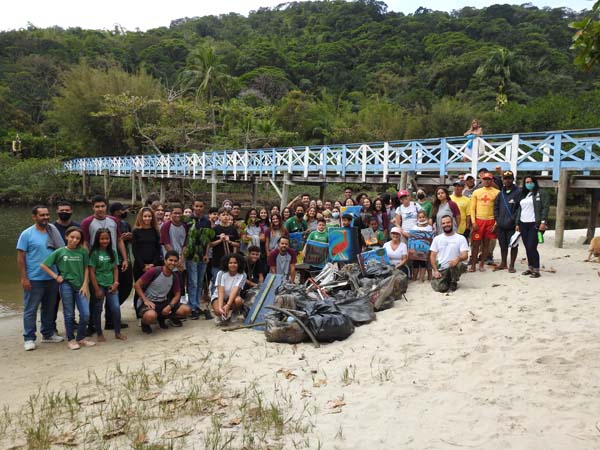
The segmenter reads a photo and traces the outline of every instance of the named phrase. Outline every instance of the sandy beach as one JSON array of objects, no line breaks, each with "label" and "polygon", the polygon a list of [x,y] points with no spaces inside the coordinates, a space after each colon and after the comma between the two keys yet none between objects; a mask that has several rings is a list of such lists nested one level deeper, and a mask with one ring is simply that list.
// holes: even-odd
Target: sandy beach
[{"label": "sandy beach", "polygon": [[[136,325],[130,306],[122,307],[129,325],[127,343],[117,341],[107,332],[108,342],[74,352],[62,344],[40,344],[34,352],[23,352],[20,316],[0,320],[1,402],[18,416],[26,417],[24,406],[37,391],[77,393],[77,409],[70,419],[60,416],[47,433],[54,444],[64,441],[82,448],[164,448],[140,446],[170,442],[173,448],[450,449],[461,448],[502,449],[600,449],[600,264],[585,262],[588,247],[581,244],[585,230],[566,231],[564,249],[554,249],[553,232],[548,232],[539,253],[545,270],[539,280],[522,276],[524,249],[521,245],[516,274],[489,271],[462,276],[458,292],[447,294],[434,293],[428,283],[410,283],[406,302],[400,300],[393,309],[378,313],[376,322],[357,328],[351,338],[315,349],[308,343],[293,345],[267,343],[262,332],[247,330],[224,333],[207,320],[187,321],[181,329],[157,330],[150,336],[143,335]],[[11,422],[5,412],[0,431],[7,430],[0,440],[0,448],[26,448],[31,438],[15,415]],[[131,391],[131,401],[118,415],[112,405]],[[263,414],[265,401],[281,419],[281,423]],[[146,427],[134,428],[132,417],[147,419]],[[215,423],[224,427],[218,438],[221,446],[208,445],[217,442]],[[138,380],[141,372],[153,375],[143,383]],[[43,395],[36,397],[33,403],[41,406]],[[91,423],[97,431],[81,431]]]}]

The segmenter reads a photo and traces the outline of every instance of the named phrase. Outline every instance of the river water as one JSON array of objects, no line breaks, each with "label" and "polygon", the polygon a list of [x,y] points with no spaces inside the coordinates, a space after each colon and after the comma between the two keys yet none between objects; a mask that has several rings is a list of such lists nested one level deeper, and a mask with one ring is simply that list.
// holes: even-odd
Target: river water
[{"label": "river water", "polygon": [[[31,208],[20,206],[8,206],[0,205],[0,215],[3,219],[3,225],[0,229],[0,317],[4,317],[16,314],[23,310],[23,293],[20,283],[18,270],[16,262],[16,245],[19,235],[24,229],[33,224],[31,217]],[[75,207],[74,220],[79,221],[91,213],[91,208],[82,207]],[[51,217],[51,221],[56,220],[55,208],[50,208]]]}]

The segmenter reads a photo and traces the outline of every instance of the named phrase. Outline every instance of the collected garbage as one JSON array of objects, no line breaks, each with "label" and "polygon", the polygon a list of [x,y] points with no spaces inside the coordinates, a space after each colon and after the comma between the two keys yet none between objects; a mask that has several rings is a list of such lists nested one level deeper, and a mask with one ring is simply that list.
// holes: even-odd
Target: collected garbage
[{"label": "collected garbage", "polygon": [[275,289],[274,304],[265,306],[264,319],[264,331],[268,342],[299,343],[310,338],[317,347],[319,342],[331,342],[348,338],[354,331],[355,327],[369,323],[376,319],[375,311],[380,311],[393,307],[395,301],[402,299],[408,288],[408,279],[407,274],[383,263],[370,264],[365,274],[362,273],[358,264],[346,264],[340,268],[337,263],[328,263],[314,278],[310,278],[303,286],[284,282]]}]

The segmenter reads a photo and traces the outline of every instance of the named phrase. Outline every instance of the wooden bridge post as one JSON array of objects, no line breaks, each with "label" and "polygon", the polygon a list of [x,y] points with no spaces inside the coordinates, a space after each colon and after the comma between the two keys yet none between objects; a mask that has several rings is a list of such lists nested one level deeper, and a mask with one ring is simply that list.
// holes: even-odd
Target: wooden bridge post
[{"label": "wooden bridge post", "polygon": [[148,179],[141,175],[139,176],[140,196],[142,204],[143,205],[145,205],[148,197],[147,190],[148,192]]},{"label": "wooden bridge post", "polygon": [[180,202],[182,205],[185,204],[185,198],[186,200],[185,193],[185,177],[184,179],[183,177],[179,179],[180,195]]},{"label": "wooden bridge post", "polygon": [[88,194],[87,185],[87,181],[88,177],[87,173],[83,172],[82,171],[81,178],[81,196],[82,194],[84,200],[87,199]]},{"label": "wooden bridge post", "polygon": [[562,248],[563,244],[565,225],[565,217],[568,188],[568,172],[565,168],[560,171],[559,179],[557,200],[556,215],[555,238],[555,247]]},{"label": "wooden bridge post", "polygon": [[107,201],[109,201],[110,187],[110,176],[108,170],[103,170],[103,188],[104,196]]},{"label": "wooden bridge post", "polygon": [[167,180],[163,178],[164,179],[160,179],[160,202],[164,205],[166,197],[165,192],[166,184]]},{"label": "wooden bridge post", "polygon": [[583,244],[589,244],[595,235],[595,229],[597,225],[597,220],[600,208],[600,189],[592,189],[590,197],[591,197],[590,214],[588,220],[588,226],[586,235],[586,239]]},{"label": "wooden bridge post", "polygon": [[213,169],[211,173],[211,177],[208,181],[209,184],[211,184],[211,207],[217,207],[217,170]]},{"label": "wooden bridge post", "polygon": [[319,198],[321,201],[325,201],[325,196],[327,184],[326,183],[322,183],[319,188]]},{"label": "wooden bridge post", "polygon": [[135,205],[136,199],[136,173],[134,170],[131,175],[131,204],[132,206]]},{"label": "wooden bridge post", "polygon": [[402,170],[401,175],[399,190],[405,190],[407,189],[408,175],[408,171],[403,171]]},{"label": "wooden bridge post", "polygon": [[251,190],[252,196],[252,204],[253,206],[257,205],[257,197],[258,183],[258,179],[255,177],[253,177]]},{"label": "wooden bridge post", "polygon": [[283,182],[281,199],[280,206],[280,211],[282,211],[286,207],[288,203],[290,179],[290,176],[288,172],[283,173]]}]

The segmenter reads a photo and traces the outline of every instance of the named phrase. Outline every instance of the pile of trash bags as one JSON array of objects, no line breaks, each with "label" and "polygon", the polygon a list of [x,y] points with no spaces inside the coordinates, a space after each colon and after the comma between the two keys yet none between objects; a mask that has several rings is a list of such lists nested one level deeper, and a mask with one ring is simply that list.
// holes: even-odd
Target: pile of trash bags
[{"label": "pile of trash bags", "polygon": [[385,264],[371,265],[366,272],[362,274],[358,264],[349,264],[340,268],[334,263],[328,263],[319,274],[304,285],[284,283],[277,289],[274,306],[265,317],[265,334],[267,341],[292,344],[302,342],[309,339],[320,342],[331,342],[345,339],[352,335],[356,326],[367,324],[376,319],[376,312],[393,307],[395,302],[402,299],[408,288],[408,278],[405,273]]}]

